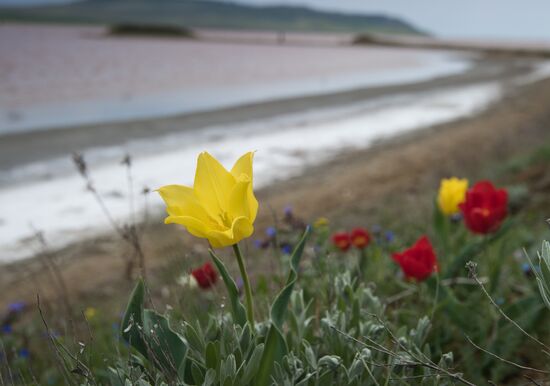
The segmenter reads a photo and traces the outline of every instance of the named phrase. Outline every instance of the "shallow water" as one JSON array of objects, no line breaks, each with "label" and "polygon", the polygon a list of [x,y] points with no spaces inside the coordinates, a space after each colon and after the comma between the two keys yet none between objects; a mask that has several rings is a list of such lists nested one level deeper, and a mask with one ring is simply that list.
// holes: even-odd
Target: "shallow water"
[{"label": "shallow water", "polygon": [[166,116],[275,99],[347,90],[356,88],[416,82],[462,72],[470,67],[470,61],[463,56],[442,52],[390,48],[356,47],[318,37],[319,46],[311,36],[308,45],[293,45],[255,44],[251,42],[197,41],[176,39],[120,38],[106,37],[103,29],[95,27],[69,27],[2,25],[0,29],[0,134],[34,130],[52,129],[84,124]]}]

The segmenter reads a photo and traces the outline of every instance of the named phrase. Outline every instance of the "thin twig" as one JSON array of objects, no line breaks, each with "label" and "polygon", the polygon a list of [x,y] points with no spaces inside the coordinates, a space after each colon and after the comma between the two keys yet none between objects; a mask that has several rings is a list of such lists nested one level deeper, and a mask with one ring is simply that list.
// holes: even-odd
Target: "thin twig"
[{"label": "thin twig", "polygon": [[53,337],[50,332],[50,329],[43,314],[40,302],[40,297],[37,293],[37,307],[39,311],[39,314],[44,325],[48,339],[53,349],[57,359],[59,359],[54,363],[59,367],[62,374],[67,384],[73,384],[72,380],[69,375],[67,371],[67,366],[65,361],[59,350],[55,341]]},{"label": "thin twig", "polygon": [[[369,337],[364,337],[376,345],[371,345],[359,340],[348,334],[331,325],[330,327],[338,333],[351,340],[354,342],[359,344],[369,349],[380,352],[389,356],[399,358],[399,355],[395,353],[373,341]],[[403,364],[414,366],[420,365],[420,363],[414,362],[406,362]],[[385,365],[374,363],[370,363],[376,366],[385,367],[389,365]]]},{"label": "thin twig", "polygon": [[[447,287],[447,286],[458,285],[477,285],[476,281],[472,279],[464,277],[458,277],[454,278],[450,278],[444,279],[440,281],[440,285]],[[416,287],[411,287],[395,295],[387,298],[385,302],[386,305],[391,304],[411,295],[417,292],[418,288]],[[490,280],[486,277],[477,278],[483,283],[486,283]]]},{"label": "thin twig", "polygon": [[[82,155],[77,153],[73,153],[73,161],[79,173],[86,183],[87,190],[91,193],[113,229],[116,233],[134,249],[138,262],[141,276],[146,280],[146,275],[145,258],[139,237],[139,234],[133,213],[134,213],[133,195],[130,193],[130,201],[131,223],[129,226],[122,226],[114,219],[101,196],[95,187],[93,181],[88,172],[88,166]],[[127,178],[130,191],[133,186],[133,178],[130,169],[132,163],[128,154],[124,159],[122,163],[127,165]],[[130,278],[133,265],[131,261],[135,259],[132,257],[127,263],[127,278]]]},{"label": "thin twig", "polygon": [[539,373],[548,374],[550,374],[550,372],[526,366],[521,365],[517,363],[506,359],[501,357],[496,354],[485,349],[479,346],[472,341],[468,335],[465,335],[465,337],[469,342],[471,344],[476,348],[481,351],[503,362],[511,365],[523,370],[527,370]]},{"label": "thin twig", "polygon": [[488,292],[482,282],[477,278],[476,269],[476,264],[470,261],[466,265],[470,275],[476,282],[480,287],[485,295],[491,303],[507,321],[514,325],[515,327],[525,335],[537,343],[545,349],[550,351],[550,347],[549,347],[523,329],[518,323],[508,316],[494,300]]},{"label": "thin twig", "polygon": [[527,379],[531,383],[538,386],[543,386],[531,377],[527,375],[523,375],[523,377]]},{"label": "thin twig", "polygon": [[424,361],[416,356],[413,352],[403,345],[379,316],[375,314],[369,314],[373,317],[376,318],[388,333],[394,342],[404,351],[423,366],[431,369],[435,371],[441,372],[445,374],[451,378],[459,382],[469,386],[476,386],[476,385],[465,379],[461,375],[457,373],[453,373],[437,365],[432,361],[428,357],[422,353],[421,354],[426,360]]},{"label": "thin twig", "polygon": [[34,236],[40,246],[40,250],[38,255],[43,258],[41,260],[50,274],[58,290],[58,295],[61,299],[64,306],[67,317],[74,336],[77,332],[74,320],[74,314],[69,295],[69,292],[63,275],[57,264],[46,240],[43,233],[35,228],[31,224],[31,227],[35,234]]}]

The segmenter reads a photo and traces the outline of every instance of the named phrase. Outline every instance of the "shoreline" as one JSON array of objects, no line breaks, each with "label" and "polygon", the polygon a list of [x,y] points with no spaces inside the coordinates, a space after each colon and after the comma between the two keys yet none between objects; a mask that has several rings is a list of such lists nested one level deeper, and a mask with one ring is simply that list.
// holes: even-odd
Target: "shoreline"
[{"label": "shoreline", "polygon": [[[272,211],[279,211],[291,203],[297,213],[310,222],[319,216],[328,216],[335,227],[385,222],[384,218],[393,217],[405,222],[431,203],[431,195],[427,196],[423,192],[433,192],[440,178],[452,175],[460,175],[472,178],[486,178],[479,165],[502,160],[535,148],[550,138],[546,125],[550,125],[550,113],[547,102],[550,98],[550,79],[521,87],[480,114],[441,125],[425,128],[381,142],[369,149],[345,152],[326,163],[308,168],[303,174],[258,190],[257,195],[261,203],[259,216],[255,226],[257,236],[267,226],[273,223]],[[77,297],[86,296],[101,287],[104,296],[127,291],[131,284],[122,280],[123,262],[120,257],[129,252],[122,241],[106,233],[102,236],[70,245],[50,255],[56,259],[70,289]],[[154,217],[146,227],[143,239],[150,271],[154,277],[175,260],[188,255],[199,255],[207,252],[205,243],[189,236],[178,227],[163,225],[161,218]],[[5,293],[2,302],[18,299],[32,300],[38,289],[52,291],[46,277],[40,275],[44,263],[38,256],[27,260],[4,264],[0,277],[0,289]],[[399,211],[410,204],[407,216],[399,217]],[[317,189],[323,183],[324,189]]]},{"label": "shoreline", "polygon": [[[93,148],[122,145],[129,140],[153,138],[225,124],[239,124],[284,115],[289,115],[314,109],[320,110],[324,108],[344,106],[353,102],[368,101],[405,94],[425,92],[461,85],[467,85],[484,82],[497,81],[504,81],[523,74],[527,74],[539,60],[520,60],[512,62],[490,57],[475,59],[472,68],[459,74],[432,79],[427,81],[386,86],[361,88],[340,92],[282,99],[214,110],[186,114],[163,118],[134,120],[134,121],[87,125],[52,130],[36,131],[2,135],[0,143],[0,172],[46,160],[67,156],[72,151],[81,152]],[[42,146],[47,140],[48,146]]]},{"label": "shoreline", "polygon": [[[223,125],[202,130],[189,130],[184,133],[129,143],[125,146],[87,151],[86,158],[96,188],[104,197],[104,204],[111,212],[111,217],[120,224],[126,223],[134,210],[129,208],[130,192],[146,188],[153,189],[169,181],[187,184],[192,183],[196,153],[208,148],[226,166],[246,150],[257,149],[256,170],[260,177],[256,181],[258,187],[299,174],[309,165],[322,163],[343,151],[355,148],[368,148],[374,141],[426,126],[439,124],[475,114],[498,100],[516,83],[520,84],[527,74],[532,77],[531,64],[522,61],[499,67],[492,61],[486,61],[475,70],[460,78],[447,78],[431,83],[427,91],[417,89],[425,84],[413,86],[414,92],[405,93],[401,88],[393,95],[365,102],[350,98],[350,94],[344,94],[344,107],[319,108],[293,117],[279,115],[275,120],[260,119],[249,125],[243,124]],[[52,248],[58,249],[75,242],[102,234],[106,225],[104,216],[84,188],[86,184],[77,174],[67,154],[63,159],[50,162],[44,161],[35,167],[17,171],[10,180],[2,176],[5,185],[0,192],[0,201],[13,203],[3,209],[0,226],[5,231],[0,234],[1,254],[4,261],[26,258],[35,254],[24,242],[33,236],[35,229],[43,231]],[[125,154],[132,154],[132,190],[120,182],[127,180],[126,172],[119,164]],[[36,213],[28,212],[29,202],[33,202],[40,196],[41,210]],[[160,211],[160,200],[156,196],[151,198],[154,209]],[[140,194],[134,194],[134,200],[142,201]],[[71,150],[64,148],[64,155]]]},{"label": "shoreline", "polygon": [[[221,162],[228,163],[242,151],[253,149],[261,151],[264,156],[257,159],[256,169],[261,177],[256,182],[261,186],[299,175],[313,165],[322,164],[351,149],[367,149],[375,142],[386,137],[400,136],[404,132],[459,119],[476,114],[502,98],[528,78],[536,78],[532,61],[503,62],[498,59],[486,58],[466,73],[416,84],[374,89],[363,89],[342,93],[280,101],[237,109],[232,117],[244,121],[255,119],[256,125],[229,124],[225,111],[195,117],[197,124],[205,125],[212,116],[225,124],[204,131],[188,126],[174,124],[174,120],[186,120],[186,116],[158,121],[147,121],[147,125],[175,130],[178,135],[161,137],[159,130],[149,130],[145,138],[153,136],[156,142],[144,140],[120,149],[112,145],[104,151],[89,151],[88,166],[112,216],[120,225],[130,220],[127,200],[142,200],[138,193],[131,199],[121,182],[121,178],[127,179],[126,172],[117,166],[124,154],[136,154],[132,157],[133,191],[146,187],[151,189],[170,181],[191,183],[195,154],[206,148],[218,155]],[[65,143],[63,147],[63,161],[43,162],[37,169],[19,170],[20,177],[0,174],[1,201],[8,202],[14,198],[13,204],[5,208],[0,225],[6,231],[1,235],[3,262],[32,257],[36,252],[26,245],[36,229],[43,231],[55,250],[82,240],[96,237],[104,233],[106,224],[104,217],[84,188],[85,184],[77,174],[69,159],[72,148]],[[281,121],[270,122],[265,116],[276,116],[280,120],[283,113],[289,114],[288,108],[307,113],[311,110],[318,112],[316,118],[299,115],[281,126]],[[43,209],[38,213],[27,213],[28,203],[33,201],[39,196]],[[387,105],[365,107],[361,104],[382,101],[386,96],[392,101]],[[106,138],[111,139],[114,133],[121,133],[127,139],[126,125],[119,130],[108,130]],[[150,204],[156,211],[161,202],[155,196]],[[29,154],[28,145],[24,141],[25,151],[18,151],[25,156]],[[48,149],[57,139],[47,137]],[[347,106],[343,111],[330,112],[342,106]],[[80,132],[94,136],[90,130]],[[60,137],[67,140],[70,135]]]}]

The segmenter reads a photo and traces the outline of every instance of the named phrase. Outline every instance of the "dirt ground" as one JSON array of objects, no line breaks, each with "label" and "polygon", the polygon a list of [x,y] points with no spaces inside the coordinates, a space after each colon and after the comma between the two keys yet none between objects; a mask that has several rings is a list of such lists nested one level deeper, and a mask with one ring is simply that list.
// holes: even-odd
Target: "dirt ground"
[{"label": "dirt ground", "polygon": [[[407,221],[429,204],[441,178],[453,175],[466,176],[473,180],[488,177],[485,165],[496,164],[533,150],[550,138],[550,79],[530,85],[519,87],[503,100],[477,116],[418,131],[412,134],[381,143],[368,150],[344,153],[326,164],[311,168],[302,176],[277,183],[256,193],[260,202],[260,213],[256,224],[257,234],[273,222],[273,212],[280,212],[289,204],[308,222],[320,216],[328,217],[335,226],[371,225],[392,218]],[[51,256],[57,262],[71,298],[76,302],[99,298],[122,299],[124,303],[132,283],[124,278],[124,260],[120,257],[128,255],[130,250],[120,238],[106,236],[70,246]],[[160,273],[176,260],[206,252],[207,243],[192,238],[176,226],[164,225],[159,217],[150,221],[142,238],[150,279],[153,283]],[[53,301],[57,293],[51,275],[44,274],[48,261],[43,257],[20,263],[6,265],[0,274],[1,306],[16,300],[35,301],[37,292]],[[249,264],[251,271],[255,269],[254,264]]]}]

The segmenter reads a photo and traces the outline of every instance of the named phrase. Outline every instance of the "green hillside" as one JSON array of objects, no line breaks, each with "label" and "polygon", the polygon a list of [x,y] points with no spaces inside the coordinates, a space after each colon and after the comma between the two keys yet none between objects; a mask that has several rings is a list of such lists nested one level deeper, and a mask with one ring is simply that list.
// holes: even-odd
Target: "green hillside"
[{"label": "green hillside", "polygon": [[75,23],[109,24],[120,23],[158,24],[199,28],[243,29],[300,31],[367,32],[409,34],[421,34],[420,30],[401,20],[383,15],[359,15],[324,12],[302,7],[277,6],[261,7],[222,2],[199,0],[88,0],[71,4],[27,7],[0,7],[0,20],[7,21]]}]

